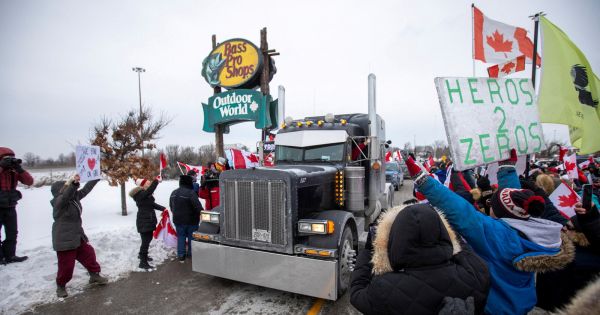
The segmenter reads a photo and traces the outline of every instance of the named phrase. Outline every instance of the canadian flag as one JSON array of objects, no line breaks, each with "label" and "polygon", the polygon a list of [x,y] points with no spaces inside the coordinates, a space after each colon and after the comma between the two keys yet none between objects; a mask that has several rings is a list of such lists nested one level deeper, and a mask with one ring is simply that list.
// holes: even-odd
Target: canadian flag
[{"label": "canadian flag", "polygon": [[488,67],[488,74],[490,78],[501,78],[513,73],[525,70],[525,55],[522,55],[514,59],[504,63]]},{"label": "canadian flag", "polygon": [[562,162],[564,161],[564,158],[567,153],[568,153],[569,149],[568,147],[559,146],[559,161]]},{"label": "canadian flag", "polygon": [[431,168],[435,166],[435,162],[432,157],[433,156],[429,156],[429,158],[425,161],[423,166],[427,169],[428,173],[429,172]]},{"label": "canadian flag", "polygon": [[259,167],[259,158],[257,155],[250,152],[236,149],[230,149],[226,151],[226,155],[229,161],[230,166],[234,169],[242,169],[254,167]]},{"label": "canadian flag", "polygon": [[563,182],[553,191],[549,198],[554,205],[561,213],[564,217],[569,218],[576,215],[574,208],[576,203],[580,202],[581,199],[574,190]]},{"label": "canadian flag", "polygon": [[167,164],[167,159],[165,155],[161,151],[160,156],[159,174],[158,178],[161,180],[162,180],[162,170],[166,168],[168,163]]},{"label": "canadian flag", "polygon": [[[486,17],[477,7],[473,6],[474,59],[489,63],[502,63],[509,60],[514,59],[521,55],[526,55],[529,64],[533,58],[533,44],[531,40],[527,35],[527,31],[522,28],[509,25]],[[536,62],[537,66],[541,66],[541,59],[538,53]]]},{"label": "canadian flag", "polygon": [[161,219],[153,233],[153,237],[156,239],[162,240],[166,246],[171,247],[177,247],[177,235],[176,231],[173,226],[170,219],[169,210],[165,208],[161,215]]},{"label": "canadian flag", "polygon": [[396,160],[401,161],[403,161],[403,158],[401,152],[398,150],[393,153],[395,153],[394,155]]},{"label": "canadian flag", "polygon": [[[189,165],[185,163],[177,161],[178,165],[182,174],[186,174],[191,170],[195,171],[198,174],[204,174],[206,170],[207,169],[203,166],[197,166]],[[185,169],[185,172],[183,172],[183,169]]]},{"label": "canadian flag", "polygon": [[568,177],[571,179],[578,179],[579,177],[577,164],[576,159],[576,154],[574,153],[570,155],[565,155],[564,160],[564,169],[567,173]]},{"label": "canadian flag", "polygon": [[583,162],[578,164],[579,168],[583,169],[584,168],[588,167],[592,164],[594,164],[594,161],[592,157],[590,155],[588,159],[589,160],[587,160]]},{"label": "canadian flag", "polygon": [[271,153],[265,154],[264,161],[264,166],[269,167],[271,167],[275,165],[274,160],[275,156],[274,155],[275,153],[273,152],[269,152]]},{"label": "canadian flag", "polygon": [[390,151],[388,151],[385,156],[385,161],[387,162],[391,162],[392,160],[392,152]]}]

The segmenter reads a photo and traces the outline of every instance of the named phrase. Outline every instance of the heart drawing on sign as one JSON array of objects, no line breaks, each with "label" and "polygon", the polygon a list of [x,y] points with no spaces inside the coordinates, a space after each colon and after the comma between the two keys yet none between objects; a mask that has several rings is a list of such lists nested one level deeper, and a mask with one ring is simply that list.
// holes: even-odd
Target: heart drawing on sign
[{"label": "heart drawing on sign", "polygon": [[94,158],[88,158],[87,161],[88,165],[91,171],[92,170],[93,170],[96,164],[96,159]]}]

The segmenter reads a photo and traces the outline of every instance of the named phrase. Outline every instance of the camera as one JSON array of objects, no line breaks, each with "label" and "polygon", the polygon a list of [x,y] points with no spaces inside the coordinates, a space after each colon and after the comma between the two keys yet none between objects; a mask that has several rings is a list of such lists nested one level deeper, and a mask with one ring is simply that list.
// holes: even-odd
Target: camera
[{"label": "camera", "polygon": [[14,157],[12,156],[4,156],[0,162],[0,166],[4,168],[14,168],[22,163],[22,160]]}]

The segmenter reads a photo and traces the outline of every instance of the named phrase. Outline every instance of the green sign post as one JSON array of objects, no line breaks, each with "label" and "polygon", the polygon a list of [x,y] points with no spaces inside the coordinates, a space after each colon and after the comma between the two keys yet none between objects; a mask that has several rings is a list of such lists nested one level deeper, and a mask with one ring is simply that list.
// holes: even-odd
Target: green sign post
[{"label": "green sign post", "polygon": [[203,130],[206,132],[215,132],[215,125],[225,124],[226,126],[245,121],[254,121],[256,129],[273,128],[277,121],[277,101],[271,101],[271,95],[264,95],[258,91],[246,89],[237,89],[221,93],[216,94],[209,98],[208,104],[203,104],[204,119]]}]

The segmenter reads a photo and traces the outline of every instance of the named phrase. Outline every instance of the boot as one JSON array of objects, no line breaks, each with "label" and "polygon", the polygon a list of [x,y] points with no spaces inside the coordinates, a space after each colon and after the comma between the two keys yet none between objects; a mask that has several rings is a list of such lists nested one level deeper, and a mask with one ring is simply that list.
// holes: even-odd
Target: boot
[{"label": "boot", "polygon": [[68,294],[66,290],[66,287],[64,286],[57,285],[56,293],[58,298],[65,298],[69,295]]},{"label": "boot", "polygon": [[147,270],[151,269],[155,268],[148,263],[148,259],[147,255],[142,255],[140,259],[140,261],[139,268]]},{"label": "boot", "polygon": [[[154,260],[149,256],[147,256],[147,260],[148,262],[152,262]],[[142,254],[138,254],[138,259],[141,259],[142,258]]]},{"label": "boot", "polygon": [[28,259],[28,256],[13,256],[11,257],[6,259],[6,263],[22,262]]},{"label": "boot", "polygon": [[91,284],[95,284],[104,285],[108,283],[108,279],[102,276],[97,272],[95,273],[90,273],[90,277],[89,282]]}]

